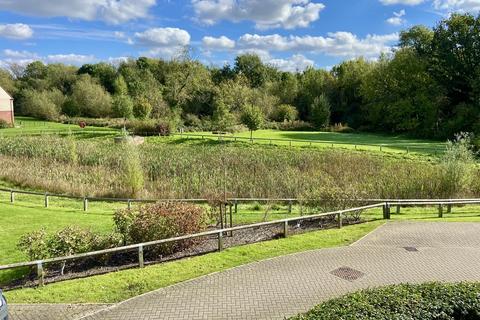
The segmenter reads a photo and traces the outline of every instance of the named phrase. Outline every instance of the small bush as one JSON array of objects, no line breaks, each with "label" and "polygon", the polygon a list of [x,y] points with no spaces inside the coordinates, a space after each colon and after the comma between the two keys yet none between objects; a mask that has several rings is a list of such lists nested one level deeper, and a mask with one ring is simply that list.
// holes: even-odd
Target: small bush
[{"label": "small bush", "polygon": [[480,283],[443,284],[437,283],[427,283],[429,284],[415,285],[405,284],[361,291],[322,303],[307,313],[290,319],[295,320],[329,320],[333,319],[352,320],[364,320],[368,319],[389,320],[405,319],[418,320],[432,320],[436,319],[455,320],[480,319]]},{"label": "small bush", "polygon": [[137,146],[129,143],[124,143],[122,146],[122,156],[120,160],[121,180],[122,186],[125,191],[124,195],[128,196],[133,197],[137,196],[144,187],[144,175],[139,153]]},{"label": "small bush", "polygon": [[158,119],[154,120],[144,120],[143,121],[137,120],[128,121],[126,125],[128,130],[130,130],[133,134],[137,135],[148,136],[154,136],[158,135],[165,136],[169,136],[174,130],[174,128],[171,121]]},{"label": "small bush", "polygon": [[46,259],[46,258],[67,256],[87,252],[115,247],[120,245],[119,236],[114,234],[105,236],[94,233],[88,229],[84,229],[74,226],[69,226],[54,233],[49,234],[43,229],[29,233],[21,237],[17,248],[26,253],[30,260]]},{"label": "small bush", "polygon": [[[122,236],[125,244],[130,243],[139,243],[169,238],[189,234],[197,233],[203,231],[206,226],[206,211],[202,207],[186,203],[178,203],[164,202],[153,204],[145,205],[132,209],[125,209],[117,211],[114,216],[114,220],[117,230]],[[178,242],[162,245],[157,248],[157,253],[162,254],[168,254],[191,245],[191,241]]]},{"label": "small bush", "polygon": [[6,121],[2,119],[0,119],[0,129],[3,129],[11,127],[9,123]]},{"label": "small bush", "polygon": [[345,125],[341,123],[337,123],[329,127],[329,129],[330,132],[344,133],[354,133],[355,131],[354,129],[350,127],[346,124]]},{"label": "small bush", "polygon": [[291,105],[283,104],[277,107],[276,107],[271,116],[271,117],[274,121],[281,122],[289,122],[294,121],[296,120],[298,116],[298,112],[296,108]]}]

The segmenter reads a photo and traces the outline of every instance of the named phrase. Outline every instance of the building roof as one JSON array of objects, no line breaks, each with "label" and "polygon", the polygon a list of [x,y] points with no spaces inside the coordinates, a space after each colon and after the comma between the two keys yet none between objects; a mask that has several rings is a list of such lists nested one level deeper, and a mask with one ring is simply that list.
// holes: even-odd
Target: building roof
[{"label": "building roof", "polygon": [[13,99],[1,86],[0,88],[0,99]]}]

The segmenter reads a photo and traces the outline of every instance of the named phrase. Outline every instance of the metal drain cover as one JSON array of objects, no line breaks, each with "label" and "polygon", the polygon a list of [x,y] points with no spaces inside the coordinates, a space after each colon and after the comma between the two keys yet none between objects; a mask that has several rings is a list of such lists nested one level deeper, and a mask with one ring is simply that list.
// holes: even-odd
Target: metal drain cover
[{"label": "metal drain cover", "polygon": [[354,281],[364,276],[366,274],[358,270],[348,267],[341,267],[339,268],[334,270],[330,272],[331,274],[344,280],[350,281]]},{"label": "metal drain cover", "polygon": [[404,247],[405,250],[409,252],[418,252],[419,250],[415,247]]}]

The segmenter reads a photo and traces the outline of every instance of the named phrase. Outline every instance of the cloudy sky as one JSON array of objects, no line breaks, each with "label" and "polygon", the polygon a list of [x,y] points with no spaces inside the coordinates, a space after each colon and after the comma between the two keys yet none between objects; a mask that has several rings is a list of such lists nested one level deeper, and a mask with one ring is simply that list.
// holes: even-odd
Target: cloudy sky
[{"label": "cloudy sky", "polygon": [[327,68],[343,60],[359,56],[374,58],[396,44],[399,31],[417,24],[432,26],[440,19],[452,12],[468,12],[476,14],[480,11],[480,0],[179,0],[0,0],[0,64],[21,63],[38,60],[48,63],[60,62],[70,64],[80,64],[101,61],[117,62],[128,57],[143,56],[169,58],[179,53],[182,47],[190,46],[196,58],[209,65],[222,65],[233,60],[238,53],[256,52],[267,62],[286,70],[301,70],[311,65],[321,68]]}]

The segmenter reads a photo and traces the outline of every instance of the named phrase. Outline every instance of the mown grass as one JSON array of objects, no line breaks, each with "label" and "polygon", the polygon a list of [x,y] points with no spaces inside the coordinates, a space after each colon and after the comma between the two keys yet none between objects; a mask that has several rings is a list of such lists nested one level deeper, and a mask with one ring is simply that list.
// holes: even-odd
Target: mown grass
[{"label": "mown grass", "polygon": [[[445,151],[445,142],[431,140],[415,139],[400,135],[389,135],[366,133],[347,133],[325,132],[303,132],[272,130],[259,130],[254,132],[253,138],[265,140],[254,140],[254,143],[261,144],[290,145],[290,141],[279,141],[274,139],[283,139],[292,140],[292,146],[310,146],[320,148],[332,148],[332,143],[334,148],[354,149],[358,150],[393,153],[399,153],[404,154],[408,152],[413,154],[433,156],[441,154]],[[231,138],[237,137],[244,138],[250,138],[250,132],[240,132],[233,134],[226,135]],[[201,132],[199,133],[185,133],[183,137],[202,138],[194,135],[206,135],[204,136],[213,135],[209,132]],[[247,143],[248,139],[237,140]],[[214,139],[218,140],[218,137],[209,137],[209,139]],[[181,139],[181,135],[176,138]]]},{"label": "mown grass", "polygon": [[38,135],[54,133],[59,134],[69,134],[71,133],[80,138],[95,138],[116,135],[118,130],[110,128],[89,126],[89,127],[82,129],[77,125],[69,124],[65,124],[54,122],[44,121],[28,117],[17,116],[15,119],[15,127],[13,128],[0,129],[0,135],[8,136],[31,135]]}]

